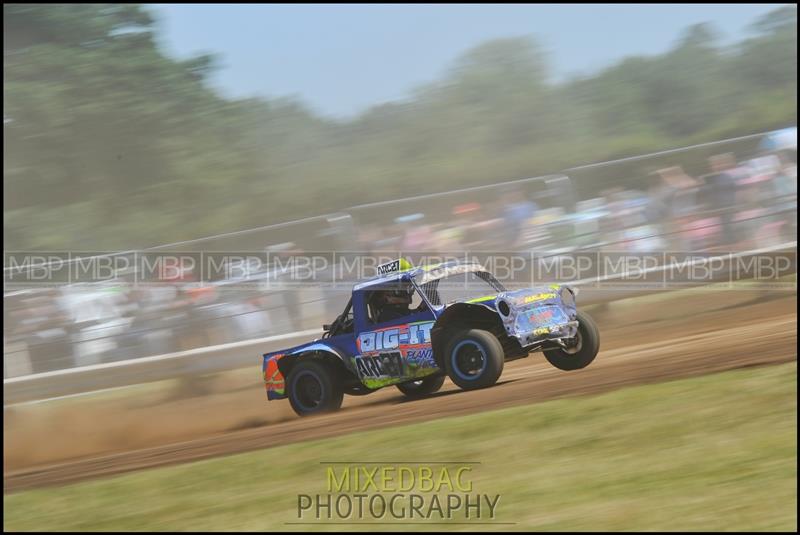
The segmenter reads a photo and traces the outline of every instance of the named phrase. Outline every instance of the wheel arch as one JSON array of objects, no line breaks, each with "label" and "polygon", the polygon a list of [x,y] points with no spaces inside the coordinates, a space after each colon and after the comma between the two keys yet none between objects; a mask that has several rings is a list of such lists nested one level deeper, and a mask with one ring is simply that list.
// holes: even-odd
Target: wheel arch
[{"label": "wheel arch", "polygon": [[306,346],[286,355],[277,362],[279,370],[287,380],[293,368],[300,362],[306,360],[318,360],[326,363],[330,365],[341,374],[341,377],[345,377],[350,371],[345,362],[344,358],[339,352],[327,345],[323,344],[314,344]]},{"label": "wheel arch", "polygon": [[434,357],[438,366],[444,370],[443,357],[447,342],[451,335],[456,331],[467,329],[480,329],[488,331],[495,335],[502,345],[506,358],[519,355],[522,351],[518,341],[506,333],[501,319],[498,313],[493,309],[484,305],[472,303],[455,303],[447,308],[437,319],[431,331],[432,344]]}]

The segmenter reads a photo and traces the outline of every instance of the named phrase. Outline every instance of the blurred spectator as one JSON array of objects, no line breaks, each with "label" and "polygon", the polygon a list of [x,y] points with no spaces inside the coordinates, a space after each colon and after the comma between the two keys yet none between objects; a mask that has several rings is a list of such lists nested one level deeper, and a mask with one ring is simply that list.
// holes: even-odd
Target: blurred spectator
[{"label": "blurred spectator", "polygon": [[436,225],[433,231],[432,249],[438,252],[448,252],[457,251],[460,249],[461,237],[461,230],[446,223],[442,223]]},{"label": "blurred spectator", "polygon": [[666,245],[658,226],[649,224],[647,213],[649,200],[646,194],[637,190],[626,190],[619,187],[607,192],[608,203],[607,208],[607,216],[602,219],[603,225],[602,239],[609,243],[609,250],[621,250],[638,253],[659,251],[664,249]]},{"label": "blurred spectator", "polygon": [[424,214],[416,213],[401,217],[396,220],[399,224],[403,225],[404,231],[403,238],[401,242],[401,247],[402,251],[415,252],[425,251],[429,247],[431,238],[431,233],[428,225],[423,222],[424,218]]},{"label": "blurred spectator", "polygon": [[650,175],[651,181],[648,190],[649,203],[648,212],[651,223],[659,224],[668,219],[672,216],[672,205],[673,199],[678,189],[667,181],[664,177],[662,171],[655,171]]},{"label": "blurred spectator", "polygon": [[596,246],[602,241],[601,222],[610,215],[608,208],[606,197],[596,197],[589,199],[583,200],[576,203],[576,212],[572,217],[574,233],[574,239],[571,241],[573,245],[583,248]]},{"label": "blurred spectator", "polygon": [[714,208],[726,208],[732,206],[736,200],[736,182],[742,178],[742,172],[738,167],[733,154],[729,153],[715,155],[709,158],[709,165],[712,173],[703,178],[710,188],[708,191],[709,202],[708,204]]},{"label": "blurred spectator", "polygon": [[397,250],[400,246],[404,230],[402,225],[397,223],[385,225],[381,233],[377,234],[377,238],[373,243],[372,248],[373,252],[392,252]]},{"label": "blurred spectator", "polygon": [[653,179],[648,192],[649,201],[648,205],[649,223],[661,226],[662,230],[672,237],[672,246],[678,249],[685,249],[691,246],[686,241],[686,236],[681,233],[673,235],[673,232],[682,230],[691,222],[692,214],[696,209],[697,203],[696,197],[700,181],[686,174],[680,166],[674,166],[661,169],[652,174]]},{"label": "blurred spectator", "polygon": [[776,218],[784,222],[782,229],[782,243],[797,239],[797,184],[796,151],[787,151],[778,152],[780,166],[774,181],[775,194],[781,199],[775,206]]},{"label": "blurred spectator", "polygon": [[797,196],[797,176],[796,161],[791,158],[788,151],[782,151],[777,154],[779,165],[777,173],[774,179],[774,188],[775,196]]},{"label": "blurred spectator", "polygon": [[762,227],[768,222],[764,217],[769,212],[761,205],[761,201],[770,197],[770,181],[771,177],[758,162],[750,165],[750,173],[738,181],[737,199],[739,208],[731,220],[736,226],[738,247],[746,249],[759,247],[759,236],[763,234]]},{"label": "blurred spectator", "polygon": [[507,226],[510,247],[515,247],[519,245],[525,226],[529,224],[538,211],[538,206],[533,202],[527,199],[524,193],[517,188],[506,190],[502,197],[504,201],[504,216]]},{"label": "blurred spectator", "polygon": [[[472,251],[479,247],[483,242],[482,231],[483,233],[482,214],[482,207],[480,203],[474,202],[470,202],[455,206],[452,211],[454,217],[450,224],[459,229],[460,249],[467,251]],[[450,252],[457,252],[455,250]]]},{"label": "blurred spectator", "polygon": [[23,329],[30,333],[28,349],[32,372],[41,373],[58,369],[71,367],[75,365],[73,361],[68,329],[70,325],[69,318],[59,306],[55,290],[48,289],[32,295],[26,299],[22,325]]},{"label": "blurred spectator", "polygon": [[302,312],[300,300],[300,293],[301,285],[296,282],[295,277],[297,273],[297,268],[291,260],[293,255],[302,255],[304,251],[292,242],[268,246],[266,250],[273,262],[270,268],[270,286],[276,289],[276,293],[279,294],[286,312],[284,316],[291,330],[296,331],[302,329]]},{"label": "blurred spectator", "polygon": [[712,186],[707,184],[696,188],[694,198],[696,205],[692,211],[683,217],[681,227],[684,231],[681,235],[683,247],[688,251],[697,252],[711,250],[722,242],[722,232],[724,228],[721,217],[710,211],[718,200],[716,196],[717,190]]},{"label": "blurred spectator", "polygon": [[[736,202],[737,182],[742,179],[743,172],[738,166],[732,153],[713,155],[709,160],[711,174],[705,176],[704,179],[708,186],[705,197],[707,201],[706,208],[713,210],[723,210],[732,207]],[[720,214],[720,222],[722,226],[721,241],[725,244],[732,244],[736,239],[734,230],[731,224],[732,219],[732,213],[728,211]]]}]

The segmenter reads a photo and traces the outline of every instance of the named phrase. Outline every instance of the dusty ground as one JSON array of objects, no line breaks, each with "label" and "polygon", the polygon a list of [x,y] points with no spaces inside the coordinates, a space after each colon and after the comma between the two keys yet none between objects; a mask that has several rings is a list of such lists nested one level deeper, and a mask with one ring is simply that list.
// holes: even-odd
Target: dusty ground
[{"label": "dusty ground", "polygon": [[498,385],[484,391],[460,392],[449,380],[441,392],[429,399],[407,402],[393,387],[365,397],[346,397],[342,412],[308,419],[297,419],[286,401],[266,403],[259,371],[230,373],[191,384],[177,382],[96,396],[6,408],[4,423],[4,490],[9,491],[67,482],[341,434],[360,430],[468,413],[565,396],[600,392],[635,383],[654,382],[735,368],[796,360],[796,292],[746,290],[699,292],[678,298],[668,295],[623,301],[592,311],[601,331],[601,350],[596,361],[585,370],[570,372],[555,370],[538,354],[508,364]]}]

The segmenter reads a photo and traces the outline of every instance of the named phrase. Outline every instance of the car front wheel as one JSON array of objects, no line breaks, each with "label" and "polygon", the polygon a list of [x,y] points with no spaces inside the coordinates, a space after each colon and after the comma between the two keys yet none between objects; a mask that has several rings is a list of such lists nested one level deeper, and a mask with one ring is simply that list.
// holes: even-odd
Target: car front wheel
[{"label": "car front wheel", "polygon": [[599,350],[599,332],[593,320],[588,314],[579,311],[577,314],[578,326],[577,334],[573,339],[565,340],[567,346],[544,350],[545,357],[551,365],[561,370],[570,371],[585,368],[594,360]]},{"label": "car front wheel", "polygon": [[462,389],[469,390],[484,388],[494,385],[502,373],[504,365],[504,351],[499,341],[490,331],[476,329],[457,332],[447,344],[444,356],[444,362],[447,373],[451,380]]}]

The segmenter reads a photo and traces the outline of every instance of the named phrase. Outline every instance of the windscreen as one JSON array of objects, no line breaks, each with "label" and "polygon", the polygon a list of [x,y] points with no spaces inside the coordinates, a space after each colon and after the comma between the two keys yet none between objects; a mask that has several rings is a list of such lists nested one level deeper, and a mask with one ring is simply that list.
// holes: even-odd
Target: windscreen
[{"label": "windscreen", "polygon": [[421,285],[421,289],[431,304],[437,306],[444,305],[454,302],[480,298],[494,295],[505,290],[502,284],[493,277],[490,273],[481,271],[468,271],[470,272],[457,273],[429,281]]}]

